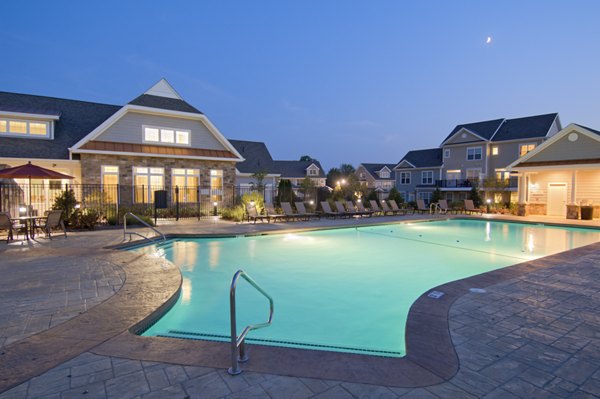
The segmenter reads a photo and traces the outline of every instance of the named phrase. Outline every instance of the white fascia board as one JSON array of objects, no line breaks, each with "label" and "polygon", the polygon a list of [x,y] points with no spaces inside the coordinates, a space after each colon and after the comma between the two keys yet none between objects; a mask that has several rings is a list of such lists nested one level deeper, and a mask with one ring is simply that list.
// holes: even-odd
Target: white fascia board
[{"label": "white fascia board", "polygon": [[305,169],[305,170],[312,169],[310,168],[314,167],[314,169],[320,170],[320,168],[313,163],[312,163],[306,168]]},{"label": "white fascia board", "polygon": [[[487,142],[488,140],[480,136],[474,132],[468,129],[463,127],[453,135],[448,138],[442,142],[441,146],[445,145],[446,142],[452,139],[460,133],[465,132],[466,132],[475,136],[479,138],[483,141],[485,141]],[[459,144],[463,144],[461,143],[456,143]]]},{"label": "white fascia board", "polygon": [[536,166],[530,166],[532,167],[525,166],[515,167],[510,169],[510,172],[541,172],[551,170],[585,170],[589,169],[594,170],[600,170],[600,164],[573,164],[571,165],[558,165]]},{"label": "white fascia board", "polygon": [[124,155],[138,157],[151,157],[160,158],[183,159],[207,160],[216,161],[240,162],[240,160],[233,158],[209,157],[178,155],[155,154],[147,153],[126,152],[106,151],[92,150],[80,149],[68,149],[74,153],[83,154],[92,154],[115,155]]},{"label": "white fascia board", "polygon": [[389,171],[387,172],[393,172],[386,166],[383,167],[383,168],[378,171],[380,172],[386,169]]},{"label": "white fascia board", "polygon": [[52,120],[54,121],[59,120],[60,117],[57,115],[40,114],[30,113],[16,112],[0,110],[0,115],[12,118],[35,119],[47,121]]},{"label": "white fascia board", "polygon": [[[236,176],[243,177],[251,177],[255,174],[253,173],[243,173],[238,171],[236,167]],[[265,177],[280,177],[280,174],[266,174]]]},{"label": "white fascia board", "polygon": [[80,164],[80,160],[62,159],[55,159],[39,158],[17,157],[0,157],[0,161],[17,162],[27,162],[31,161],[33,165],[37,161],[48,162],[74,164]]},{"label": "white fascia board", "polygon": [[405,169],[402,167],[400,167],[401,164],[406,163],[412,168],[416,168],[413,164],[406,160],[404,160],[400,162],[394,167],[395,170],[400,169]]},{"label": "white fascia board", "polygon": [[77,150],[87,142],[93,140],[99,136],[129,111],[150,114],[154,115],[176,117],[201,121],[207,128],[223,146],[237,157],[237,161],[241,162],[245,160],[234,147],[219,131],[210,121],[205,115],[201,114],[159,109],[155,108],[133,105],[129,104],[124,106],[118,111],[97,127],[91,132],[71,147],[71,151]]},{"label": "white fascia board", "polygon": [[600,141],[600,136],[578,125],[571,123],[553,136],[539,145],[534,149],[512,163],[506,167],[509,170],[513,170],[519,164],[525,162],[534,156],[545,150],[548,147],[555,143],[568,134],[574,131],[578,133],[582,134],[596,141]]}]

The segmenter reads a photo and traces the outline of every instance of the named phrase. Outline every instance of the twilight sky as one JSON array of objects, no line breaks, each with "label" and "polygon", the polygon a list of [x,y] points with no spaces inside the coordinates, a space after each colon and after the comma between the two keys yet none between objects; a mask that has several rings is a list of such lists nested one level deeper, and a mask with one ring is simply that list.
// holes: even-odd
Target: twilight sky
[{"label": "twilight sky", "polygon": [[[350,1],[346,0],[266,1],[24,1],[0,2],[0,91],[19,92],[124,105],[164,76],[186,100],[204,112],[227,138],[265,141],[276,159],[297,159],[306,153],[320,160],[326,169],[341,163],[398,162],[407,150],[436,147],[456,124],[500,118],[559,112],[563,126],[574,121],[600,130],[600,1]],[[492,37],[491,45],[485,43],[487,35]]]}]

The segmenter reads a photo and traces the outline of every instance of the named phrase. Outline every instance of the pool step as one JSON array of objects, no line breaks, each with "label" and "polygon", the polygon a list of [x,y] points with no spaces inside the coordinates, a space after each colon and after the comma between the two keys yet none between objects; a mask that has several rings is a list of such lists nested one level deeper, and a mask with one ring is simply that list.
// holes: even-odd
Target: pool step
[{"label": "pool step", "polygon": [[[383,356],[388,356],[399,357],[404,355],[400,352],[350,347],[329,345],[305,343],[301,342],[267,339],[246,337],[245,340],[249,343],[262,344],[278,344],[282,346],[287,346],[305,348],[338,350]],[[231,337],[227,335],[202,333],[175,330],[171,330],[166,334],[159,334],[158,337],[188,339],[224,342],[230,341]]]}]

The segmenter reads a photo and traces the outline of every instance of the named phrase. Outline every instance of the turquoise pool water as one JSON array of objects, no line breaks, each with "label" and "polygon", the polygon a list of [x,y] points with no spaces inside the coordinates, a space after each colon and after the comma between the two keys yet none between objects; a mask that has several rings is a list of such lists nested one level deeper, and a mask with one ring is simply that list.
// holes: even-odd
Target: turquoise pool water
[{"label": "turquoise pool water", "polygon": [[[411,305],[421,294],[438,285],[599,241],[600,232],[594,230],[471,220],[446,220],[433,222],[423,222],[317,231],[304,233],[231,238],[175,240],[161,247],[149,246],[137,250],[165,257],[180,267],[183,275],[182,292],[176,305],[143,335],[227,341],[229,337],[229,287],[235,270],[243,269],[259,283],[276,300],[273,326],[249,333],[248,343],[400,357],[405,354],[404,334],[407,315]],[[265,321],[268,314],[268,301],[241,279],[238,285],[238,331],[246,325]]]}]

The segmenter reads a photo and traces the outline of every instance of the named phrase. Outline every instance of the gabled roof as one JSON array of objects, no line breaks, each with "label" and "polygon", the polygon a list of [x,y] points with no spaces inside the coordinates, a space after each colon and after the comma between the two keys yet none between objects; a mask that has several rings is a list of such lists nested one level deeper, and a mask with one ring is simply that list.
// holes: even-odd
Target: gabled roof
[{"label": "gabled roof", "polygon": [[[374,179],[379,180],[394,180],[393,170],[396,164],[377,163],[360,163],[364,168]],[[386,167],[391,171],[389,178],[382,178],[376,173]]]},{"label": "gabled roof", "polygon": [[274,171],[280,174],[282,178],[303,178],[307,176],[307,168],[313,164],[319,168],[319,175],[310,177],[320,177],[324,178],[325,176],[323,169],[318,160],[314,160],[308,161],[280,161],[276,160],[273,161]]},{"label": "gabled roof", "polygon": [[440,167],[443,165],[442,156],[442,148],[433,148],[429,149],[417,150],[409,151],[396,165],[396,167],[404,161],[408,162],[416,168],[436,167]]},{"label": "gabled roof", "polygon": [[0,108],[6,111],[43,114],[50,115],[60,115],[59,119],[54,122],[54,140],[5,137],[0,137],[0,157],[43,159],[69,159],[69,147],[84,137],[95,128],[119,110],[121,106],[82,101],[16,93],[0,92]]},{"label": "gabled roof", "polygon": [[600,135],[600,131],[596,130],[580,124],[574,124],[572,125],[578,126],[587,130],[598,135]]},{"label": "gabled roof", "polygon": [[558,115],[557,113],[552,113],[548,114],[526,117],[505,120],[491,140],[495,142],[500,141],[535,138],[545,137],[548,133],[551,127]]},{"label": "gabled roof", "polygon": [[491,120],[479,122],[464,124],[457,125],[445,139],[442,143],[443,144],[447,141],[457,133],[463,129],[465,129],[475,134],[485,140],[490,140],[494,134],[500,126],[504,121],[504,119],[494,119],[496,120]]},{"label": "gabled roof", "polygon": [[240,140],[228,139],[228,140],[245,159],[245,161],[241,162],[236,165],[237,170],[242,173],[248,173],[253,174],[261,171],[265,171],[272,174],[277,173],[273,164],[273,160],[264,142],[260,142]]},{"label": "gabled roof", "polygon": [[146,94],[143,94],[128,103],[133,105],[176,111],[200,114],[203,113],[185,101],[180,99],[167,97],[158,96]]}]

